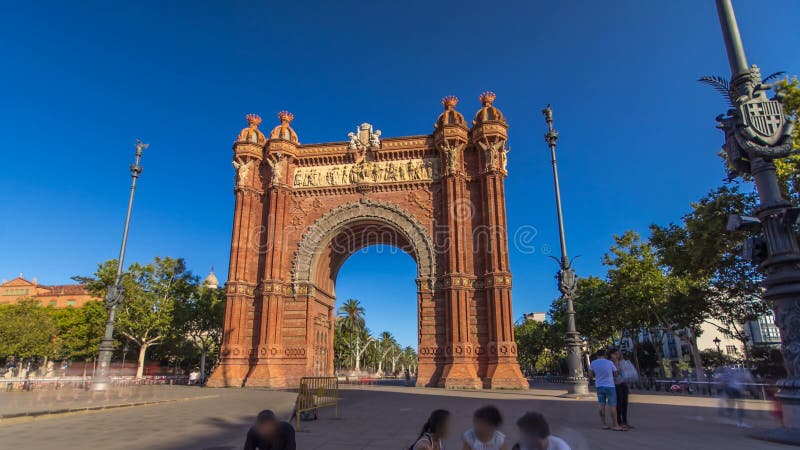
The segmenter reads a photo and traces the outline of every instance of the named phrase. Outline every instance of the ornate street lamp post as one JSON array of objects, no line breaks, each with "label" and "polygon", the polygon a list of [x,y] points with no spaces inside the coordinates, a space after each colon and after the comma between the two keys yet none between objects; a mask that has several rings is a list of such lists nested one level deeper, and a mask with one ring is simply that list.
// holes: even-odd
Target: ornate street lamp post
[{"label": "ornate street lamp post", "polygon": [[103,391],[110,389],[110,373],[109,368],[113,351],[113,334],[116,308],[124,300],[124,290],[121,283],[125,253],[132,209],[137,180],[143,168],[139,165],[143,150],[149,146],[137,139],[136,146],[135,163],[130,166],[132,181],[126,218],[116,273],[113,285],[109,286],[105,300],[108,313],[104,336],[99,346],[98,363],[98,373],[92,378],[91,389],[95,391]]},{"label": "ornate street lamp post", "polygon": [[548,127],[548,131],[545,135],[545,139],[550,149],[554,180],[554,185],[558,222],[560,242],[561,257],[558,261],[560,269],[557,274],[558,288],[566,305],[567,323],[567,331],[565,341],[567,356],[568,373],[567,382],[567,397],[579,397],[588,395],[588,381],[584,374],[582,359],[582,343],[576,327],[574,306],[573,301],[577,285],[576,275],[571,266],[571,262],[568,257],[565,238],[556,155],[556,145],[559,133],[553,127],[552,107],[548,104],[542,112],[545,117]]},{"label": "ornate street lamp post", "polygon": [[738,27],[730,0],[715,0],[731,71],[731,81],[727,83],[719,78],[705,77],[700,80],[714,85],[727,96],[731,106],[726,115],[717,118],[725,135],[724,150],[733,175],[751,175],[759,194],[760,204],[754,213],[757,217],[731,216],[728,225],[729,230],[747,230],[758,234],[748,239],[745,249],[755,264],[759,264],[765,275],[763,299],[770,302],[781,334],[782,348],[787,375],[786,379],[777,382],[780,390],[777,396],[781,403],[783,412],[783,428],[756,435],[757,437],[800,445],[800,336],[800,252],[794,227],[800,211],[782,197],[773,159],[788,156],[792,151],[792,124],[785,118],[781,98],[767,98],[767,92],[773,87],[767,83],[772,76],[762,81],[758,66],[748,66]]}]

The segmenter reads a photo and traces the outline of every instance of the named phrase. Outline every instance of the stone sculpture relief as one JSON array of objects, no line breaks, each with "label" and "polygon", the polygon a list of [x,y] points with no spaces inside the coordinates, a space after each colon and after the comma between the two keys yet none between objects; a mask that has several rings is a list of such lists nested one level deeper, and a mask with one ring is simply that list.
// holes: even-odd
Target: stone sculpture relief
[{"label": "stone sculpture relief", "polygon": [[233,161],[233,166],[236,171],[236,186],[242,186],[247,183],[248,176],[254,161],[250,159],[248,162],[242,163],[238,161]]},{"label": "stone sculpture relief", "polygon": [[444,154],[446,158],[446,168],[447,174],[451,174],[459,171],[459,158],[460,154],[464,147],[464,144],[460,144],[453,146],[447,143],[442,143],[444,144],[440,144],[440,148]]},{"label": "stone sculpture relief", "polygon": [[274,155],[266,159],[266,161],[269,165],[271,169],[272,173],[272,184],[277,184],[282,181],[283,169],[283,162],[286,157],[279,152]]},{"label": "stone sculpture relief", "polygon": [[293,178],[293,186],[297,188],[306,187],[324,187],[350,185],[364,182],[369,183],[384,183],[425,180],[433,180],[438,170],[438,161],[432,157],[428,159],[417,159],[379,162],[369,161],[362,161],[358,163],[329,166],[301,167],[296,169]]}]

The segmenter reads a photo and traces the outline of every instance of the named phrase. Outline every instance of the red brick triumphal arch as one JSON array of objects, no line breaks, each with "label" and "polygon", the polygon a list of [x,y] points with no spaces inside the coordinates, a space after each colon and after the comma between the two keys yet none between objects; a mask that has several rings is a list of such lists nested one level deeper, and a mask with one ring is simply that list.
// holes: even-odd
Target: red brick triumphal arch
[{"label": "red brick triumphal arch", "polygon": [[350,133],[347,141],[321,144],[300,144],[292,125],[293,115],[285,111],[278,114],[280,122],[267,136],[259,130],[260,117],[247,115],[249,126],[241,131],[234,145],[235,189],[236,198],[221,362],[208,383],[213,386],[296,386],[301,376],[333,375],[333,332],[336,276],[343,262],[358,249],[375,244],[390,244],[410,254],[417,263],[417,299],[419,342],[418,385],[452,388],[527,388],[527,383],[518,366],[513,327],[504,180],[507,175],[507,124],[501,112],[493,106],[495,95],[489,91],[480,96],[481,106],[470,126],[456,109],[456,97],[443,98],[444,112],[437,118],[432,135],[386,138],[366,122]]}]

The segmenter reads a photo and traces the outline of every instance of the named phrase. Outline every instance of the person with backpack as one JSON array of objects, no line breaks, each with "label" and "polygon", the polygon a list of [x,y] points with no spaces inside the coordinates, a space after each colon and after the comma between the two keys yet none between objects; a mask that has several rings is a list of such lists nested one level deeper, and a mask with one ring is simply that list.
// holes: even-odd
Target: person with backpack
[{"label": "person with backpack", "polygon": [[433,411],[423,426],[419,436],[413,445],[408,450],[443,450],[443,445],[442,440],[448,436],[450,423],[450,414],[448,410],[438,409]]}]

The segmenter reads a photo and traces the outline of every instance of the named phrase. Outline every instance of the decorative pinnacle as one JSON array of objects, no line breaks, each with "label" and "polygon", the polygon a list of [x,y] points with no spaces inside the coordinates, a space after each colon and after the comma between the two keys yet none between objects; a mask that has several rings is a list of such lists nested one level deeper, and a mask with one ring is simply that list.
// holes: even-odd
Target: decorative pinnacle
[{"label": "decorative pinnacle", "polygon": [[548,104],[545,109],[541,111],[545,118],[548,125],[548,132],[544,136],[546,141],[550,147],[555,147],[558,137],[558,133],[553,127],[553,114],[552,109],[550,104]]},{"label": "decorative pinnacle", "polygon": [[136,145],[135,143],[136,153],[137,155],[141,155],[142,151],[148,148],[149,144],[143,142],[139,139],[136,139]]},{"label": "decorative pinnacle", "polygon": [[444,97],[441,101],[442,105],[447,109],[454,109],[457,104],[459,100],[456,96],[450,95]]},{"label": "decorative pinnacle", "polygon": [[262,121],[261,117],[259,115],[255,114],[248,114],[245,116],[248,122],[251,126],[258,127]]},{"label": "decorative pinnacle", "polygon": [[294,115],[291,112],[283,110],[283,111],[278,112],[277,116],[282,123],[289,123],[294,119]]},{"label": "decorative pinnacle", "polygon": [[494,101],[496,97],[495,93],[491,91],[485,91],[480,95],[479,99],[481,103],[485,106],[491,106]]}]

